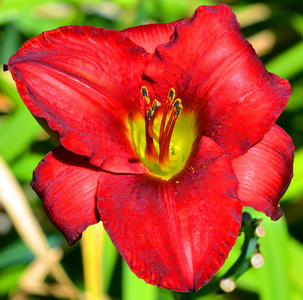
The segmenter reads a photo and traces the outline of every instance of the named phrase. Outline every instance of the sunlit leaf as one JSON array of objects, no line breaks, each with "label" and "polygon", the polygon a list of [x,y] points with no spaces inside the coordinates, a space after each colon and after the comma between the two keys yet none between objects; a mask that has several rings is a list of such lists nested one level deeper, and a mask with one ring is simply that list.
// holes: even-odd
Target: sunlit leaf
[{"label": "sunlit leaf", "polygon": [[16,161],[12,166],[12,170],[15,175],[18,179],[23,181],[25,182],[29,182],[32,178],[32,172],[41,160],[43,159],[43,155],[39,154],[26,154]]},{"label": "sunlit leaf", "polygon": [[294,167],[294,176],[289,187],[284,196],[282,199],[284,201],[289,201],[289,200],[293,201],[297,201],[301,200],[303,193],[303,185],[302,181],[303,175],[303,149],[301,149],[295,152]]},{"label": "sunlit leaf", "polygon": [[303,42],[301,42],[293,46],[284,52],[268,63],[266,65],[267,68],[270,72],[275,73],[282,77],[290,79],[292,77],[293,77],[301,72],[302,72],[303,66],[302,54],[303,52]]},{"label": "sunlit leaf", "polygon": [[156,300],[157,298],[157,290],[158,288],[154,286],[146,284],[142,279],[137,278],[137,276],[133,273],[132,273],[130,269],[124,261],[123,260],[122,277],[122,299],[124,300],[133,299]]},{"label": "sunlit leaf", "polygon": [[[13,85],[9,84],[8,80],[1,74],[0,77],[0,81],[1,91],[6,94],[8,99],[11,100],[14,105],[20,105],[22,102],[22,106],[23,104],[19,95],[17,91]],[[10,76],[10,74],[6,72],[7,76]]]},{"label": "sunlit leaf", "polygon": [[[24,265],[18,265],[13,267],[12,267],[0,272],[0,283],[1,281],[0,288],[0,295],[3,295],[8,294],[12,292],[18,288],[18,285],[19,279],[24,269]],[[1,297],[1,299],[5,299],[3,298]]]},{"label": "sunlit leaf", "polygon": [[6,27],[5,26],[1,36],[0,53],[0,63],[2,64],[7,63],[8,60],[10,56],[18,50],[20,43],[20,34],[16,27],[14,23],[8,23]]},{"label": "sunlit leaf", "polygon": [[291,282],[292,292],[295,300],[296,299],[301,299],[296,296],[301,296],[302,298],[303,292],[303,284],[302,286],[303,278],[303,245],[299,243],[299,242],[292,238],[289,241],[289,254],[290,262],[291,262],[289,267],[290,271]]},{"label": "sunlit leaf", "polygon": [[108,292],[110,284],[114,270],[116,262],[118,257],[118,253],[116,249],[108,236],[106,232],[104,234],[104,246],[103,253],[104,251],[103,268],[103,275],[104,273],[103,280],[104,292]]},{"label": "sunlit leaf", "polygon": [[0,129],[0,137],[1,135],[0,144],[0,154],[7,162],[11,161],[24,151],[27,150],[32,141],[40,128],[38,124],[28,111],[25,106],[21,106],[14,114],[10,116],[1,124]]}]

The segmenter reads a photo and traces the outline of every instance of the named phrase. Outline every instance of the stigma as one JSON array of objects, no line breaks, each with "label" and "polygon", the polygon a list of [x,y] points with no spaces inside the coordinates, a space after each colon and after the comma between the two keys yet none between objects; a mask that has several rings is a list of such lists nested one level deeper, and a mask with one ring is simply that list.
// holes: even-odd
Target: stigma
[{"label": "stigma", "polygon": [[[174,164],[174,160],[173,156],[178,150],[171,142],[174,129],[183,107],[180,98],[175,99],[175,89],[171,88],[166,99],[163,103],[155,99],[152,103],[150,99],[147,88],[144,85],[141,89],[142,96],[147,106],[147,109],[145,115],[145,134],[146,142],[145,155],[150,162],[158,165],[163,172],[170,172]],[[160,119],[160,127],[156,132],[155,129],[154,123],[156,119]]]}]

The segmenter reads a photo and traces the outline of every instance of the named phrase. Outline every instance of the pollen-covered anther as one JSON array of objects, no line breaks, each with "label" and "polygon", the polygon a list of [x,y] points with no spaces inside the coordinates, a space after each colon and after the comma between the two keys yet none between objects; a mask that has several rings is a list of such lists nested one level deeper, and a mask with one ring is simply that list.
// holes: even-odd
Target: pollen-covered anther
[{"label": "pollen-covered anther", "polygon": [[150,98],[149,97],[147,88],[144,86],[141,88],[141,93],[143,97],[147,104],[151,103],[150,102]]},{"label": "pollen-covered anther", "polygon": [[167,99],[171,101],[173,101],[175,97],[175,89],[173,88],[171,88],[170,93],[169,91],[168,98]]},{"label": "pollen-covered anther", "polygon": [[[170,152],[175,154],[179,154],[179,149],[175,149],[174,145],[171,144],[171,140],[176,122],[180,114],[183,107],[181,103],[181,99],[175,99],[175,91],[172,87],[168,94],[168,96],[163,108],[162,113],[159,134],[157,135],[154,130],[154,121],[158,113],[158,108],[162,105],[158,100],[154,100],[153,104],[147,109],[146,114],[146,149],[145,153],[148,159],[152,161],[157,162],[163,172],[169,172],[171,168]],[[142,87],[141,91],[143,97],[147,104],[151,103],[150,102],[147,89],[146,87]],[[156,143],[158,151],[157,151],[154,143]],[[175,157],[172,161],[176,161]]]},{"label": "pollen-covered anther", "polygon": [[157,111],[157,108],[161,106],[161,103],[157,100],[155,99],[151,107],[152,108],[148,108],[146,114],[148,119],[151,119],[152,117],[155,118],[155,115]]}]

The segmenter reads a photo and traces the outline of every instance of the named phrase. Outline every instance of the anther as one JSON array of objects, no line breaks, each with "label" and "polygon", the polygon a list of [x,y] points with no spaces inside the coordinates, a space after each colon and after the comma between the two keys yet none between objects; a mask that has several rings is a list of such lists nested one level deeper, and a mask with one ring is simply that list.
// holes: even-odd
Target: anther
[{"label": "anther", "polygon": [[143,97],[147,103],[148,105],[150,102],[150,100],[147,89],[144,85],[141,89],[141,93]]},{"label": "anther", "polygon": [[177,117],[178,117],[181,111],[182,107],[182,105],[181,105],[177,107],[176,107],[174,115]]},{"label": "anther", "polygon": [[150,109],[148,109],[146,113],[147,119],[150,120],[152,116],[152,110]]},{"label": "anther", "polygon": [[174,103],[173,107],[175,108],[179,106],[181,102],[180,103],[180,99],[177,99]]},{"label": "anther", "polygon": [[142,87],[141,92],[142,92],[142,96],[144,97],[148,97],[148,92],[146,88],[147,87]]},{"label": "anther", "polygon": [[168,95],[168,100],[174,100],[175,96],[175,89],[173,88],[172,87]]},{"label": "anther", "polygon": [[157,107],[160,107],[161,105],[161,104],[158,100],[154,100],[153,104],[152,105],[152,111],[155,111]]}]

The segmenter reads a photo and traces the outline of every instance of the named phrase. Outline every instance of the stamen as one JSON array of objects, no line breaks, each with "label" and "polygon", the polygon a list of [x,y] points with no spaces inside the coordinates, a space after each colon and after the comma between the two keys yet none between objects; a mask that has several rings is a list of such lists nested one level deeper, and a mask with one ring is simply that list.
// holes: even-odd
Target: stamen
[{"label": "stamen", "polygon": [[171,107],[175,97],[175,89],[173,88],[172,87],[168,95],[165,109],[163,113],[163,115],[161,123],[159,136],[161,140],[161,136],[163,135],[166,121],[166,118],[168,113],[171,109]]},{"label": "stamen", "polygon": [[150,136],[154,138],[157,142],[159,142],[159,138],[158,137],[154,131],[153,129],[154,121],[156,117],[157,113],[157,108],[161,106],[161,103],[157,100],[155,99],[152,105],[152,106],[153,107],[148,109],[146,114],[147,118],[149,121],[147,125],[148,126],[147,129]]},{"label": "stamen", "polygon": [[146,133],[146,145],[145,154],[151,162],[157,162],[159,157],[157,151],[153,142],[153,138],[154,137],[150,136],[148,128],[149,128],[150,124],[150,119],[149,121],[146,117],[145,121]]},{"label": "stamen", "polygon": [[[146,115],[145,125],[146,129],[146,148],[145,155],[152,161],[158,161],[158,157],[159,157],[154,144],[154,139],[159,142],[159,140],[158,136],[154,133],[153,128],[154,121],[157,113],[157,108],[162,104],[157,100],[155,99],[152,105],[152,107],[147,110]],[[144,96],[149,100],[148,103],[150,102],[149,98],[147,98],[148,93],[146,88],[142,87],[142,95],[146,95]]]},{"label": "stamen", "polygon": [[[145,118],[146,134],[146,147],[145,154],[149,160],[158,163],[162,171],[170,171],[169,162],[169,152],[171,144],[171,140],[175,125],[178,118],[182,110],[181,99],[175,99],[175,91],[172,87],[169,92],[163,113],[159,133],[159,138],[154,131],[154,122],[159,108],[161,104],[158,100],[154,100],[151,106],[147,109]],[[142,96],[148,105],[150,101],[147,89],[144,85],[141,89]],[[157,142],[159,145],[159,154],[157,151],[154,142]],[[165,120],[169,117],[168,121]]]},{"label": "stamen", "polygon": [[160,138],[161,140],[160,149],[159,160],[159,164],[162,170],[167,170],[167,164],[169,161],[169,152],[170,144],[173,132],[176,122],[183,107],[181,104],[181,99],[177,99],[174,103],[173,106],[174,108],[171,113],[170,118],[165,129],[164,135]]}]

